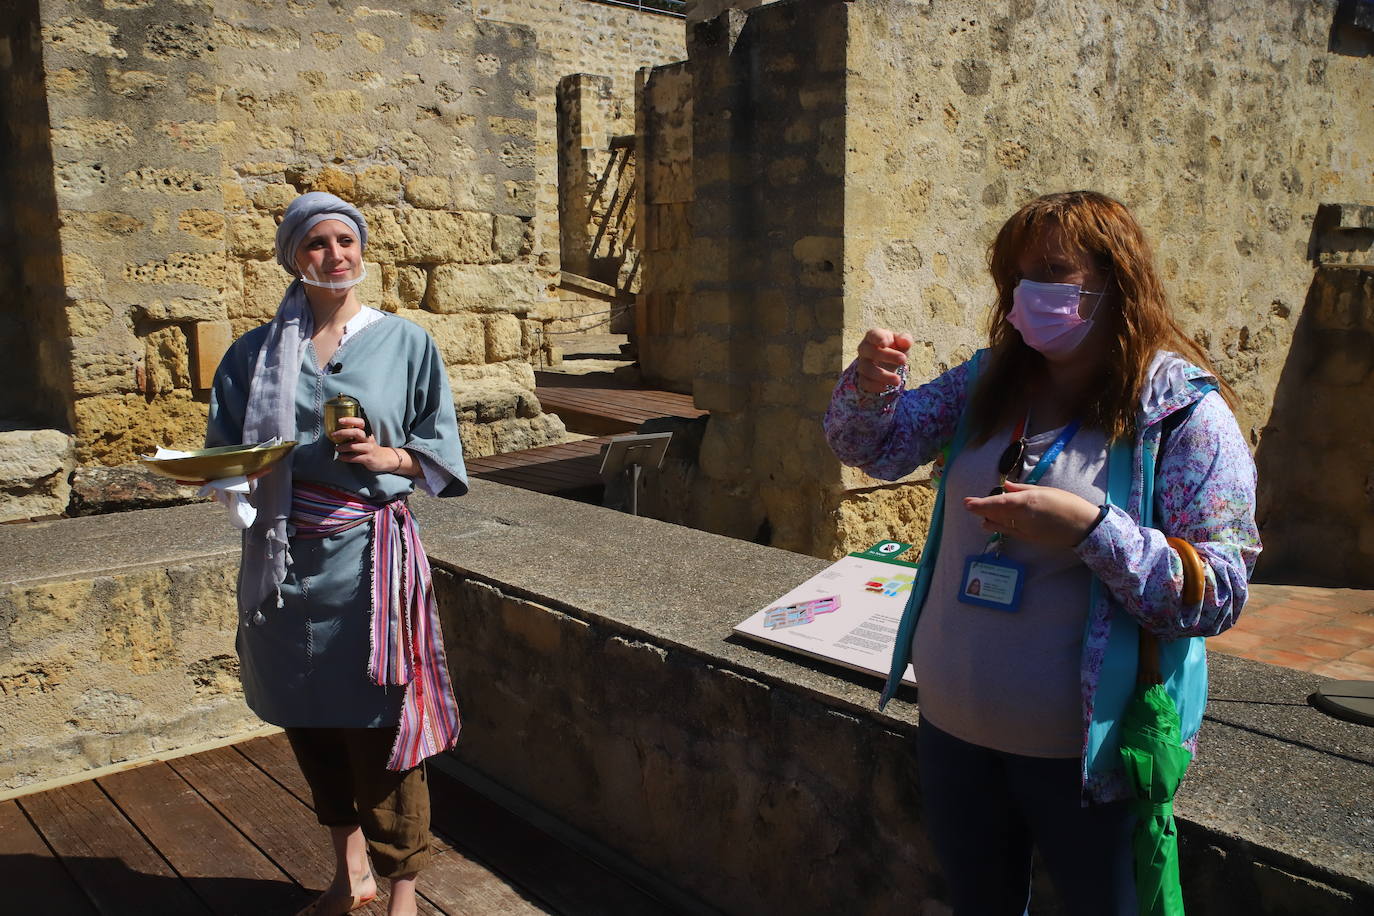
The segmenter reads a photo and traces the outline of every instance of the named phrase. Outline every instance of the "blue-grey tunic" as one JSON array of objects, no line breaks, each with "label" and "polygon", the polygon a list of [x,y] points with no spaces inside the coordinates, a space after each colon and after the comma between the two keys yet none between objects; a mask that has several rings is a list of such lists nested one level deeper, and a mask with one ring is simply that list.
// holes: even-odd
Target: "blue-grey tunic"
[{"label": "blue-grey tunic", "polygon": [[[320,539],[289,538],[291,562],[281,589],[283,607],[263,606],[264,623],[241,622],[236,641],[246,702],[261,719],[280,727],[383,727],[397,725],[404,687],[378,687],[367,678],[371,598],[370,550],[371,524]],[[375,437],[381,445],[405,448],[452,477],[438,496],[463,495],[467,482],[452,395],[439,351],[424,329],[402,318],[387,314],[345,339],[324,371],[318,368],[313,345],[304,347],[296,394],[297,447],[289,454],[294,481],[312,481],[353,492],[378,505],[409,494],[415,485],[409,476],[370,472],[357,465],[334,460],[335,450],[323,430],[323,402],[341,393],[356,397],[366,410]],[[211,399],[207,446],[241,443],[248,387],[267,329],[263,325],[234,342],[218,368]]]}]

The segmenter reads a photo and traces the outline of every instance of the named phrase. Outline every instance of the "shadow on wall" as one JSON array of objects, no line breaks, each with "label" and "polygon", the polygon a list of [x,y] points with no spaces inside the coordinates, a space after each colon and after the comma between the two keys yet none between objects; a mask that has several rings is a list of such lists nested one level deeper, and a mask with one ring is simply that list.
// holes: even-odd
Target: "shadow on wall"
[{"label": "shadow on wall", "polygon": [[1255,576],[1260,581],[1374,588],[1374,438],[1374,292],[1374,267],[1351,266],[1318,268],[1300,316],[1274,398],[1273,409],[1256,454],[1259,477],[1257,515],[1264,547]]}]

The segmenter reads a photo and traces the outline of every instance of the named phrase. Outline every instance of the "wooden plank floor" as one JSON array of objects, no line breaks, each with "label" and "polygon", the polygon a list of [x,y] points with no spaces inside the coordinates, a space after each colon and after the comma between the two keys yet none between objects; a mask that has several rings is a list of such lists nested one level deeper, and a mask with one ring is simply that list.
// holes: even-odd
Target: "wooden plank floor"
[{"label": "wooden plank floor", "polygon": [[583,491],[599,490],[602,483],[599,473],[601,446],[612,438],[607,436],[470,459],[466,463],[471,476],[542,493],[561,494]]},{"label": "wooden plank floor", "polygon": [[635,432],[645,420],[665,417],[697,418],[708,413],[695,407],[692,396],[674,392],[620,387],[602,377],[566,375],[548,372],[537,373],[536,395],[545,411],[557,414],[570,430],[587,435],[602,436]]},{"label": "wooden plank floor", "polygon": [[[103,777],[0,803],[0,881],[5,889],[0,912],[89,916],[118,914],[293,914],[324,888],[333,870],[326,832],[314,820],[309,793],[283,735],[277,735]],[[534,914],[595,914],[649,916],[673,912],[654,898],[543,833],[435,767],[430,767],[435,857],[420,879],[421,913],[478,916],[530,916]],[[357,914],[386,914],[386,881],[379,881],[381,896]]]}]

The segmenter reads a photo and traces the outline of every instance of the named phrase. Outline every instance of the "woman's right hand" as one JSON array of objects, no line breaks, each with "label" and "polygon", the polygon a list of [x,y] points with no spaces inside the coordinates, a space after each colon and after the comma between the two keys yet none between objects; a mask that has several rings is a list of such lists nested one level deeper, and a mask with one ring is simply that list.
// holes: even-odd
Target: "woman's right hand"
[{"label": "woman's right hand", "polygon": [[867,331],[858,348],[857,370],[859,387],[866,392],[875,394],[902,384],[902,377],[897,371],[907,364],[907,352],[913,344],[913,338],[905,333],[899,333],[883,328],[872,328]]}]

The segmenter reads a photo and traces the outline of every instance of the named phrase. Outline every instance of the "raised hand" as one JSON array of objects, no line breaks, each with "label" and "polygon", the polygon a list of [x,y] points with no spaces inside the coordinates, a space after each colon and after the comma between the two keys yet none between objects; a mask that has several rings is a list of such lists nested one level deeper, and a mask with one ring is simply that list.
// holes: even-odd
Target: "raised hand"
[{"label": "raised hand", "polygon": [[907,364],[907,353],[913,343],[912,337],[905,333],[899,333],[883,328],[872,328],[867,331],[858,348],[857,371],[859,388],[870,393],[877,393],[901,384],[902,378],[898,370]]}]

